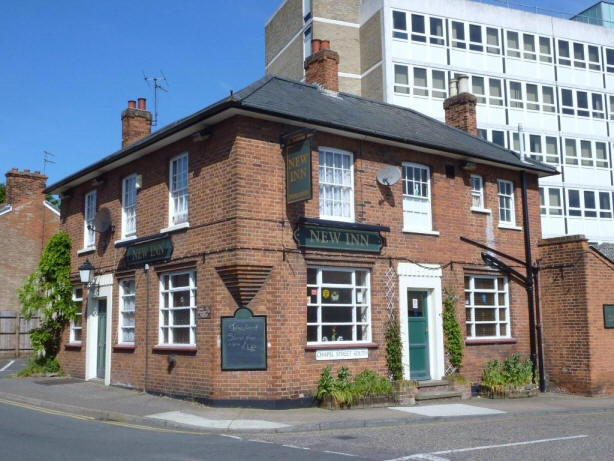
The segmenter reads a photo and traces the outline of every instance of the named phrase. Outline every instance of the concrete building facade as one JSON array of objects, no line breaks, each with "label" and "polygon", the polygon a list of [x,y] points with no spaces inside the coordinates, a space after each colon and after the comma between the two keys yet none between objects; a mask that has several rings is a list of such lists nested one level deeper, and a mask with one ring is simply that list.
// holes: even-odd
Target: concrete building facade
[{"label": "concrete building facade", "polygon": [[408,0],[343,0],[332,2],[321,0],[285,0],[265,25],[265,66],[267,74],[278,74],[301,80],[303,76],[303,62],[310,52],[308,44],[311,38],[327,38],[340,55],[339,90],[414,109],[440,120],[444,119],[443,101],[447,96],[449,81],[461,74],[470,75],[472,92],[477,98],[478,134],[492,142],[526,154],[558,168],[561,173],[540,182],[542,229],[544,238],[582,233],[592,242],[614,242],[614,176],[612,168],[612,130],[614,126],[614,31],[610,28],[466,0],[437,0],[419,3]]}]

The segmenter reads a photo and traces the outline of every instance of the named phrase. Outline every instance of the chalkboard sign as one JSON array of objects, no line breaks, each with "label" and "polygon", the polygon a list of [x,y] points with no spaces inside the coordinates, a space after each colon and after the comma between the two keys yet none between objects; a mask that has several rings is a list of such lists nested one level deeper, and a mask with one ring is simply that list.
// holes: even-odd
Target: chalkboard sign
[{"label": "chalkboard sign", "polygon": [[607,328],[614,328],[614,305],[605,305],[603,306],[604,316],[604,327]]},{"label": "chalkboard sign", "polygon": [[251,311],[246,308],[238,308],[233,317],[221,317],[221,354],[222,370],[267,370],[267,364],[266,316],[253,316]]}]

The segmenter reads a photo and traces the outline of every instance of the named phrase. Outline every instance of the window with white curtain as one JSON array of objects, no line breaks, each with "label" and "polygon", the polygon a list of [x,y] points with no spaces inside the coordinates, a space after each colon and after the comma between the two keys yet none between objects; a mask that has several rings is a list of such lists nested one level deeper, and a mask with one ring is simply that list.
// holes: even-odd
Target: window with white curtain
[{"label": "window with white curtain", "polygon": [[521,56],[520,46],[519,33],[511,31],[507,31],[506,35],[507,41],[506,39],[507,45],[507,57],[520,58]]},{"label": "window with white curtain", "polygon": [[563,216],[563,210],[561,196],[561,189],[554,187],[539,187],[540,201],[540,211],[541,215],[559,216]]},{"label": "window with white curtain", "polygon": [[498,180],[499,217],[500,224],[515,225],[514,193],[514,187],[512,181]]},{"label": "window with white curtain", "polygon": [[410,90],[408,72],[408,67],[404,65],[394,64],[394,92],[400,94],[410,94]]},{"label": "window with white curtain", "polygon": [[510,94],[510,107],[514,108],[518,108],[522,109],[524,106],[522,88],[522,82],[517,82],[511,81],[509,82]]},{"label": "window with white curtain", "polygon": [[132,279],[123,279],[119,281],[119,301],[118,342],[121,344],[134,344],[135,338],[135,279],[131,278]]},{"label": "window with white curtain", "polygon": [[472,204],[472,208],[480,210],[484,209],[483,180],[481,176],[477,175],[471,175],[471,190]]},{"label": "window with white curtain", "polygon": [[136,202],[137,192],[136,185],[137,175],[130,175],[122,180],[122,238],[132,237],[136,235]]},{"label": "window with white curtain", "polygon": [[540,61],[542,62],[551,63],[553,60],[552,56],[551,41],[549,37],[539,37],[539,45]]},{"label": "window with white curtain", "polygon": [[91,248],[95,246],[95,223],[96,211],[97,191],[93,190],[85,195],[84,212],[84,248]]},{"label": "window with white curtain", "polygon": [[188,222],[188,154],[186,153],[171,159],[170,164],[169,193],[170,191],[169,214],[169,225],[173,226]]},{"label": "window with white curtain", "polygon": [[403,229],[407,231],[432,231],[431,187],[430,184],[430,171],[428,167],[417,164],[404,162],[402,175],[403,191]]},{"label": "window with white curtain", "polygon": [[354,221],[353,175],[353,153],[326,147],[319,148],[319,198],[320,218],[347,221]]}]

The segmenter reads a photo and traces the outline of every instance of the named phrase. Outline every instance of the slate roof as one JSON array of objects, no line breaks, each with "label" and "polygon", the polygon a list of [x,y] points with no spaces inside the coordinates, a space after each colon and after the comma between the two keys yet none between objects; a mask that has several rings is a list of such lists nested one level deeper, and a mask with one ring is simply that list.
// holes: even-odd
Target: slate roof
[{"label": "slate roof", "polygon": [[379,138],[463,155],[534,172],[541,176],[558,174],[555,168],[530,159],[522,161],[516,153],[450,126],[414,110],[341,92],[336,93],[325,90],[316,85],[298,82],[277,76],[266,76],[243,89],[187,117],[174,122],[129,146],[91,165],[48,187],[46,191],[56,194],[65,185],[86,174],[164,138],[191,125],[230,108],[237,108],[321,126],[329,127]]},{"label": "slate roof", "polygon": [[594,245],[590,245],[605,257],[613,262],[614,262],[614,244],[610,243],[601,243],[603,244]]}]

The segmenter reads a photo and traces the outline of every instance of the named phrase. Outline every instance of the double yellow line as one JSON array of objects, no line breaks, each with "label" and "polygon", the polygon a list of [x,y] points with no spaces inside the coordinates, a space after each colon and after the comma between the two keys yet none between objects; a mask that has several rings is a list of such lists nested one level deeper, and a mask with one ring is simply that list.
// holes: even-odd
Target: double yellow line
[{"label": "double yellow line", "polygon": [[121,422],[119,421],[101,420],[93,417],[80,415],[56,410],[49,409],[29,404],[8,400],[0,398],[0,404],[5,404],[38,412],[57,416],[61,416],[79,420],[102,423],[104,424],[141,430],[169,433],[196,435],[208,435],[203,432],[190,431],[175,429],[159,428],[135,424]]}]

